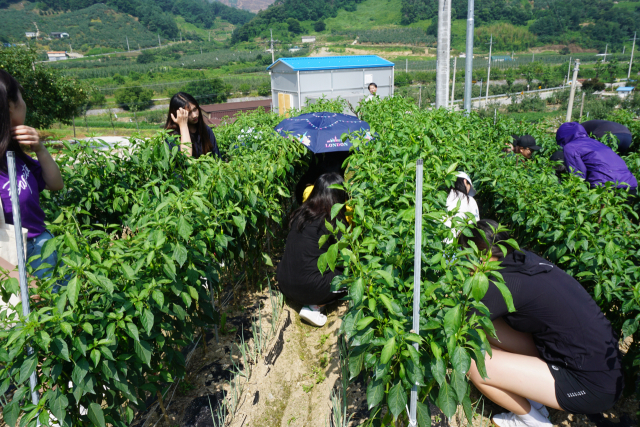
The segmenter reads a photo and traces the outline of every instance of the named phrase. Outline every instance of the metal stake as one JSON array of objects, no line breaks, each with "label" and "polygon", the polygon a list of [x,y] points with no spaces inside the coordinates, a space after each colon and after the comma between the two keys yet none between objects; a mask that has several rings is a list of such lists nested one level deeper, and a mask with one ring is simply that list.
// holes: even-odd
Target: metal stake
[{"label": "metal stake", "polygon": [[583,90],[582,95],[582,100],[581,105],[579,118],[581,119],[583,114],[584,103],[585,99],[585,93]]},{"label": "metal stake", "polygon": [[[19,275],[20,281],[20,289],[23,315],[26,319],[30,314],[29,295],[27,278],[26,273],[26,265],[24,257],[25,249],[23,244],[21,218],[16,170],[15,155],[14,151],[7,151],[8,167],[8,171],[10,180],[11,200],[15,233]],[[31,398],[34,405],[38,405],[39,399],[36,372],[34,371],[30,377]],[[27,347],[27,353],[30,357],[34,352],[33,347]],[[41,425],[38,419],[37,425]]]},{"label": "metal stake", "polygon": [[630,77],[633,59],[634,52],[636,39],[636,32],[634,32],[634,35],[632,48],[631,55],[628,72],[628,76],[627,78],[629,81]]},{"label": "metal stake", "polygon": [[455,97],[455,87],[456,75],[457,61],[457,57],[454,57],[453,76],[452,82],[451,103],[451,111],[454,111],[455,107],[454,105]]},{"label": "metal stake", "polygon": [[491,34],[490,45],[489,58],[488,67],[487,84],[486,91],[485,104],[485,108],[487,107],[488,103],[489,92],[490,80],[491,63],[492,43],[492,36]]},{"label": "metal stake", "polygon": [[[413,310],[413,326],[412,333],[419,334],[420,295],[421,279],[421,253],[422,231],[422,200],[423,178],[423,159],[418,159],[416,163],[416,180],[415,231],[414,254],[414,275]],[[410,398],[409,421],[409,427],[417,427],[417,401],[418,393],[416,384],[414,384],[411,391]],[[418,343],[413,343],[414,348],[418,351]]]},{"label": "metal stake", "polygon": [[572,111],[575,94],[577,83],[577,78],[579,67],[579,63],[580,63],[579,59],[576,59],[575,66],[573,73],[573,79],[571,85],[570,94],[567,113],[566,122],[570,122],[571,120]]},{"label": "metal stake", "polygon": [[465,74],[465,84],[464,107],[467,113],[470,113],[472,104],[473,57],[474,26],[474,0],[468,0],[468,9],[466,43]]}]

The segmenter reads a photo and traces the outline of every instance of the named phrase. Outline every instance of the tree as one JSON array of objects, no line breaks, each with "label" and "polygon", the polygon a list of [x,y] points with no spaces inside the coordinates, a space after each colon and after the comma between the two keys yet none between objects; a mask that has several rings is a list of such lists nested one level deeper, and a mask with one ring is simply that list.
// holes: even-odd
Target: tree
[{"label": "tree", "polygon": [[194,81],[187,84],[182,90],[197,98],[200,104],[204,104],[221,103],[226,102],[229,90],[221,78],[213,78],[213,79]]},{"label": "tree", "polygon": [[251,89],[251,87],[248,83],[244,83],[239,86],[239,91],[243,94],[245,95],[250,93]]},{"label": "tree", "polygon": [[326,25],[324,21],[320,20],[314,23],[314,30],[317,32],[321,32],[325,30],[326,29]]},{"label": "tree", "polygon": [[106,104],[106,98],[104,94],[98,90],[93,90],[95,91],[92,91],[88,101],[88,105],[92,107],[96,107],[103,106]]},{"label": "tree", "polygon": [[600,76],[602,74],[603,74],[606,68],[605,63],[604,65],[603,61],[598,61],[594,67],[595,73],[596,73],[595,77],[596,81]]},{"label": "tree", "polygon": [[564,46],[559,52],[560,55],[569,55],[571,52],[568,46]]},{"label": "tree", "polygon": [[294,34],[301,34],[303,31],[302,27],[299,21],[293,18],[289,18],[287,21],[288,27],[288,31]]},{"label": "tree", "polygon": [[515,69],[511,68],[508,68],[505,73],[505,77],[506,83],[508,87],[508,90],[510,93],[514,82],[516,78],[516,73]]},{"label": "tree", "polygon": [[260,85],[258,89],[258,95],[261,96],[267,96],[271,95],[271,87],[270,83],[265,83],[261,85]]},{"label": "tree", "polygon": [[118,73],[117,73],[112,76],[112,78],[115,84],[121,85],[125,83],[125,78],[121,75]]},{"label": "tree", "polygon": [[37,55],[34,49],[28,49],[20,47],[0,48],[0,68],[4,69],[20,82],[23,88],[22,94],[27,106],[26,124],[39,129],[50,127],[53,123],[58,122],[69,124],[73,118],[87,102],[90,88],[67,76],[63,76],[57,69],[46,67],[41,64],[36,64]]},{"label": "tree", "polygon": [[615,82],[616,78],[616,75],[619,69],[619,64],[618,60],[615,58],[608,62],[606,66],[607,72],[609,75],[610,82]]},{"label": "tree", "polygon": [[146,64],[154,62],[155,58],[155,55],[148,51],[144,51],[137,57],[136,62],[140,64]]},{"label": "tree", "polygon": [[153,91],[139,87],[119,88],[115,93],[115,99],[116,103],[126,110],[135,111],[140,111],[151,106],[152,104]]}]

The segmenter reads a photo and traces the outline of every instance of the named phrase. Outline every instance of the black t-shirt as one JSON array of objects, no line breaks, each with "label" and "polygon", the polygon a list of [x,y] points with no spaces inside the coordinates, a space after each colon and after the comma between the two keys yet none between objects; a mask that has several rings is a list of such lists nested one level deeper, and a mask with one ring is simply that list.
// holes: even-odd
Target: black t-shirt
[{"label": "black t-shirt", "polygon": [[328,269],[322,275],[318,268],[318,258],[327,251],[329,246],[336,242],[331,237],[320,249],[319,240],[321,236],[330,234],[325,225],[325,218],[306,224],[302,230],[298,232],[298,225],[295,221],[288,235],[284,254],[277,268],[277,274],[278,284],[283,293],[289,298],[301,304],[319,304],[331,298],[331,282],[337,274],[341,274],[342,270],[337,267],[334,272]]},{"label": "black t-shirt", "polygon": [[590,120],[582,123],[582,125],[588,134],[593,134],[597,140],[598,139],[602,138],[605,134],[609,132],[613,134],[631,134],[631,131],[625,126],[621,124],[615,122],[603,120]]},{"label": "black t-shirt", "polygon": [[546,362],[564,367],[603,392],[617,392],[621,385],[616,383],[617,376],[610,371],[621,370],[621,357],[618,346],[618,340],[614,333],[611,325],[595,302],[580,283],[552,263],[528,251],[515,251],[503,259],[501,273],[512,295],[516,312],[509,313],[505,302],[497,287],[491,282],[488,292],[482,300],[491,313],[491,321],[501,317],[515,330],[531,334],[541,356]]},{"label": "black t-shirt", "polygon": [[[192,150],[192,157],[198,159],[203,153],[202,143],[200,136],[198,132],[194,133],[190,133],[191,142]],[[207,131],[212,145],[212,153],[219,158],[222,158],[218,147],[216,138],[210,126],[206,126]],[[180,135],[178,131],[174,137],[174,141],[167,140],[168,145],[171,149],[180,143]]]}]

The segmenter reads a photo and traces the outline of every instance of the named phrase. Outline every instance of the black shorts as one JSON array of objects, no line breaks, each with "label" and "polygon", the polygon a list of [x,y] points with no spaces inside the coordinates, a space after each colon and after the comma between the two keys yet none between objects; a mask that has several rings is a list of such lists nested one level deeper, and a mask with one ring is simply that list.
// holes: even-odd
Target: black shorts
[{"label": "black shorts", "polygon": [[[597,414],[609,409],[614,406],[621,394],[622,388],[622,371],[607,372],[606,377],[615,379],[618,385],[619,391],[614,393],[608,393],[597,390],[587,382],[582,379],[573,371],[554,364],[548,363],[549,369],[555,381],[555,392],[558,403],[563,410],[570,413],[579,414]],[[592,373],[596,375],[601,373]]]}]

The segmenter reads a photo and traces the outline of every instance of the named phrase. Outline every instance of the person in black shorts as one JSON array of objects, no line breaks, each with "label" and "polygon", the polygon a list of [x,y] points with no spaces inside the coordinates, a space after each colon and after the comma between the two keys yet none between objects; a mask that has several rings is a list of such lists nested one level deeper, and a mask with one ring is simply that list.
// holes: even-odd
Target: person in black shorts
[{"label": "person in black shorts", "polygon": [[[471,240],[483,251],[490,251],[490,261],[501,261],[500,272],[513,298],[515,312],[510,312],[498,288],[492,282],[482,301],[489,311],[498,339],[489,338],[493,356],[486,356],[485,361],[488,377],[483,379],[473,361],[469,374],[471,381],[484,395],[510,412],[495,415],[492,422],[499,427],[534,426],[551,426],[545,406],[578,414],[596,414],[611,408],[619,398],[623,389],[623,378],[618,341],[610,323],[584,288],[574,279],[552,263],[526,250],[515,250],[505,243],[500,246],[508,249],[505,257],[498,243],[510,239],[507,231],[497,232],[499,224],[491,220],[480,220],[472,231],[473,237],[461,236],[461,244],[467,248]],[[485,233],[486,241],[481,235],[480,230]]]},{"label": "person in black shorts", "polygon": [[316,326],[323,326],[328,318],[322,313],[324,306],[344,296],[345,292],[331,292],[331,283],[334,277],[342,273],[342,269],[336,266],[335,271],[328,270],[323,273],[319,271],[318,260],[336,240],[332,236],[320,248],[319,241],[322,236],[330,234],[325,224],[327,220],[335,227],[338,220],[347,226],[346,209],[342,208],[335,218],[331,220],[331,210],[334,204],[344,204],[348,197],[344,190],[330,188],[331,185],[343,183],[343,177],[338,173],[332,172],[321,175],[316,181],[309,197],[299,208],[292,213],[290,221],[290,229],[282,259],[277,268],[278,285],[283,294],[289,299],[303,306],[299,314],[301,318]]},{"label": "person in black shorts", "polygon": [[633,136],[630,130],[625,126],[615,122],[604,120],[591,120],[581,123],[588,134],[593,136],[598,141],[603,142],[609,133],[617,139],[618,151],[622,156],[627,153],[633,141]]}]

